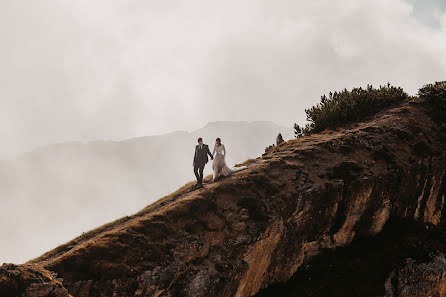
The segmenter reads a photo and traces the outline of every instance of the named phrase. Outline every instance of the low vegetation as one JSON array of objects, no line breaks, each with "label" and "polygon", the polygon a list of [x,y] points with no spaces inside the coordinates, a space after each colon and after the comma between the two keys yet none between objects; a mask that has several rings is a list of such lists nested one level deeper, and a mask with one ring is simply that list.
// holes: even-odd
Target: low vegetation
[{"label": "low vegetation", "polygon": [[305,127],[301,127],[295,123],[295,135],[297,138],[314,133],[320,132],[326,129],[334,128],[338,127],[361,120],[368,116],[388,107],[401,102],[408,101],[411,97],[400,87],[396,87],[389,84],[374,89],[372,85],[368,85],[365,89],[361,88],[355,88],[350,91],[346,89],[339,92],[330,92],[328,96],[323,95],[320,101],[317,105],[305,110],[308,123]]},{"label": "low vegetation", "polygon": [[419,90],[418,95],[420,98],[424,99],[433,104],[442,111],[446,111],[446,81],[441,81],[443,82],[437,82],[433,84],[429,84],[424,86]]}]

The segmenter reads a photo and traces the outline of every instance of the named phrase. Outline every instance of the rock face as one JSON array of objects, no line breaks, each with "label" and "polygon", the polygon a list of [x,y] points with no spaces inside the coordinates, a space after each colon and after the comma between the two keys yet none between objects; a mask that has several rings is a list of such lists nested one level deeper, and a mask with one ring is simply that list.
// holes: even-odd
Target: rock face
[{"label": "rock face", "polygon": [[0,269],[0,296],[17,296],[32,297],[36,296],[58,297],[70,297],[66,288],[62,285],[61,280],[57,279],[53,274],[46,270],[33,265],[23,265],[19,266],[11,264],[4,264]]},{"label": "rock face", "polygon": [[[92,231],[29,262],[25,266],[50,272],[61,278],[61,284],[72,296],[254,296],[290,296],[282,292],[293,289],[293,296],[324,296],[321,290],[339,287],[339,296],[445,296],[444,259],[440,254],[446,251],[441,231],[444,223],[446,182],[446,131],[442,128],[446,115],[431,117],[434,107],[420,99],[382,112],[370,120],[350,127],[289,141],[273,148],[260,158],[246,161],[247,168],[221,181],[206,185],[204,189],[193,191],[187,186],[132,216],[123,218]],[[370,269],[362,281],[354,283],[361,291],[341,292],[343,285],[351,284],[355,275],[361,275],[361,267]],[[328,273],[323,283],[309,283],[331,269],[328,265],[337,266],[333,274]],[[11,288],[11,283],[1,281],[0,291]],[[370,249],[368,254],[361,254],[375,243],[379,249]],[[38,281],[25,282],[26,291]],[[292,281],[301,282],[306,279],[302,286],[293,286]],[[8,266],[3,265],[0,272],[8,271]],[[380,263],[380,253],[386,255]],[[337,262],[339,256],[345,265]],[[25,296],[51,296],[33,294]],[[418,256],[417,260],[406,260]]]},{"label": "rock face", "polygon": [[402,296],[407,297],[419,297],[442,296],[446,296],[446,260],[443,255],[437,256],[431,262],[418,264],[413,259],[407,259],[407,264],[396,271],[392,272],[385,284],[386,292],[386,297]]}]

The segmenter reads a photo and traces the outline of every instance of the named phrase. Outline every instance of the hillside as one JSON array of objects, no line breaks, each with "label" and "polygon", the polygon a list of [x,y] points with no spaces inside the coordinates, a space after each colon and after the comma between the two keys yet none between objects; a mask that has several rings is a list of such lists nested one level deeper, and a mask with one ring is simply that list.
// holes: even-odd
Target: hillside
[{"label": "hillside", "polygon": [[[2,241],[0,248],[0,265],[4,262],[24,262],[61,243],[112,220],[135,212],[188,182],[195,179],[192,169],[192,158],[197,138],[201,136],[212,148],[216,137],[221,137],[228,148],[229,162],[234,164],[261,154],[266,146],[274,142],[278,133],[282,132],[286,140],[292,137],[292,129],[279,126],[271,122],[213,122],[193,132],[180,131],[164,135],[133,138],[121,141],[94,141],[86,143],[74,142],[55,144],[40,148],[26,154],[15,160],[0,163],[0,200],[2,204],[0,211],[0,237]],[[18,219],[17,212],[28,219]],[[210,166],[207,166],[206,174],[210,174]]]},{"label": "hillside", "polygon": [[363,122],[339,129],[288,141],[259,158],[245,162],[248,168],[216,183],[206,184],[204,189],[192,191],[189,185],[138,212],[91,231],[23,265],[4,264],[0,269],[0,296],[126,296],[314,296],[446,296],[446,260],[443,255],[446,251],[445,215],[446,171],[446,115],[420,98],[383,111]]}]

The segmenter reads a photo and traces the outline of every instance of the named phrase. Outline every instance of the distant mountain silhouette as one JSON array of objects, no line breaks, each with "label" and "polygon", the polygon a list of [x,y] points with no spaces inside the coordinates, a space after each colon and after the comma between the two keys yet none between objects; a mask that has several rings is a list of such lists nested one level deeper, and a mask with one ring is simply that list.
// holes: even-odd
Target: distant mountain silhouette
[{"label": "distant mountain silhouette", "polygon": [[[1,161],[0,166],[0,195],[2,199],[2,206],[0,212],[0,234],[2,241],[0,248],[0,262],[22,262],[85,231],[121,216],[130,214],[174,190],[185,183],[194,180],[192,169],[192,159],[197,137],[202,137],[212,150],[215,138],[220,136],[228,151],[228,161],[230,165],[261,155],[267,145],[273,144],[279,131],[287,139],[292,138],[293,133],[292,128],[281,127],[271,122],[212,122],[202,128],[192,132],[179,131],[163,135],[134,138],[122,141],[69,142],[49,145],[24,154],[14,161]],[[209,163],[205,173],[210,174],[211,167]]]}]

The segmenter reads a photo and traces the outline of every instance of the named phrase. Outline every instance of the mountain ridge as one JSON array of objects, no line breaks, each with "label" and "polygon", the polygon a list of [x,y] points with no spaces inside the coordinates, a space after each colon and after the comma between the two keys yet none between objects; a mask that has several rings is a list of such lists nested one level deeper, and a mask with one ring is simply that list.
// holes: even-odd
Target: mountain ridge
[{"label": "mountain ridge", "polygon": [[1,161],[12,161],[19,158],[23,157],[25,155],[31,154],[53,147],[58,147],[68,145],[84,145],[100,143],[117,143],[130,142],[145,139],[164,137],[175,135],[191,135],[200,134],[203,129],[220,125],[225,125],[236,126],[241,124],[244,125],[251,125],[256,124],[269,125],[272,127],[278,128],[278,131],[285,131],[283,132],[288,138],[292,138],[292,128],[276,124],[274,121],[265,121],[259,120],[257,121],[214,121],[206,123],[203,127],[189,131],[185,130],[177,130],[170,132],[159,134],[138,136],[120,139],[94,139],[86,141],[82,140],[78,140],[66,141],[51,143],[44,145],[38,146],[28,151],[25,151],[12,160],[0,160]]},{"label": "mountain ridge", "polygon": [[[3,265],[0,269],[0,292],[13,291],[17,283],[16,292],[27,292],[28,296],[49,296],[41,292],[51,292],[52,296],[140,296],[252,296],[264,289],[291,279],[317,256],[350,245],[360,238],[374,238],[395,220],[404,219],[428,229],[443,226],[445,210],[444,205],[446,186],[446,130],[441,119],[430,117],[434,107],[423,100],[418,99],[385,110],[363,122],[286,142],[273,148],[261,157],[245,161],[247,168],[219,182],[205,185],[204,189],[193,191],[190,184],[135,214],[105,225],[71,241],[21,266]],[[425,266],[395,262],[384,272],[389,282],[376,280],[372,288],[365,287],[360,296],[424,296],[423,286],[430,279],[419,277],[432,267],[427,258]],[[446,270],[439,265],[429,284],[429,293],[444,294],[446,279],[440,278]],[[398,277],[403,274],[414,279],[413,283],[403,283]],[[34,270],[43,270],[48,276],[33,277]],[[5,275],[13,271],[17,277],[13,280]]]}]

